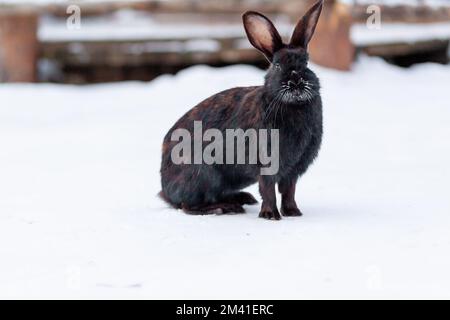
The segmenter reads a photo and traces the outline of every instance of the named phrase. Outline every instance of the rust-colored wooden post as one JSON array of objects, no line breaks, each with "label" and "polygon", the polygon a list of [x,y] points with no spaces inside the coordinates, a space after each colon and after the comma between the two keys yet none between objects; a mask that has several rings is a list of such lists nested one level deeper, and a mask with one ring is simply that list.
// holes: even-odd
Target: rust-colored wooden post
[{"label": "rust-colored wooden post", "polygon": [[350,31],[352,23],[352,17],[350,8],[346,5],[333,0],[326,0],[321,17],[317,26],[315,34],[309,46],[311,60],[316,63],[323,66],[340,70],[349,70],[355,58],[355,48],[350,39]]},{"label": "rust-colored wooden post", "polygon": [[38,49],[37,32],[37,24],[38,16],[37,12],[30,8],[2,8],[0,5],[0,82],[32,82],[36,81],[36,66]]}]

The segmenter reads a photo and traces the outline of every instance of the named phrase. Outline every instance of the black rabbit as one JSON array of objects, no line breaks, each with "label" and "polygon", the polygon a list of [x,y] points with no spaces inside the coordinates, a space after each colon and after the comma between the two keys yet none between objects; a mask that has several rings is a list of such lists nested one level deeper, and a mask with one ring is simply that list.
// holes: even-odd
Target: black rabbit
[{"label": "black rabbit", "polygon": [[[296,26],[289,44],[284,44],[277,30],[268,18],[257,12],[246,12],[243,16],[243,23],[249,40],[254,47],[262,52],[271,64],[262,86],[233,88],[217,94],[205,100],[189,111],[169,130],[164,140],[161,173],[162,186],[161,197],[173,206],[194,214],[244,212],[243,205],[258,203],[253,196],[240,190],[258,181],[262,200],[262,205],[259,217],[280,220],[280,214],[277,208],[275,184],[282,196],[281,213],[285,216],[301,216],[295,200],[295,189],[298,178],[305,172],[318,154],[322,138],[322,106],[319,81],[315,74],[307,67],[308,61],[307,47],[315,30],[323,5],[323,1],[319,1],[303,16]],[[187,161],[175,164],[171,156],[174,148],[178,141],[171,141],[174,130],[182,128],[194,133],[194,121],[202,121],[203,130],[214,128],[225,134],[226,129],[279,129],[279,169],[275,175],[260,175],[261,164],[218,164],[193,164],[189,154]]]}]

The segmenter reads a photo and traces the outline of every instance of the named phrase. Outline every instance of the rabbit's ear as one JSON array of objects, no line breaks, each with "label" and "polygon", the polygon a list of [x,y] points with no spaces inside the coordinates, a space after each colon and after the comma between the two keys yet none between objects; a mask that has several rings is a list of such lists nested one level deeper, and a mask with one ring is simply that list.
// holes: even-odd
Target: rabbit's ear
[{"label": "rabbit's ear", "polygon": [[291,40],[290,45],[307,49],[308,44],[313,36],[317,23],[321,13],[323,5],[323,0],[319,0],[316,4],[314,4],[304,16],[300,19],[295,28]]},{"label": "rabbit's ear", "polygon": [[269,61],[272,61],[273,56],[276,51],[282,48],[283,44],[282,40],[278,32],[270,20],[266,17],[258,12],[248,11],[243,16],[243,21],[245,30],[248,38],[250,42],[253,46],[264,54]]}]

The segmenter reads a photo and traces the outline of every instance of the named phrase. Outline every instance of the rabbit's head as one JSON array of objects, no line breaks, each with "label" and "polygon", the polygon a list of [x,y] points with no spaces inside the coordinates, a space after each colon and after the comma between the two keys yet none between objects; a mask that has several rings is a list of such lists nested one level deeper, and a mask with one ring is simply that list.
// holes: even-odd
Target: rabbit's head
[{"label": "rabbit's head", "polygon": [[307,68],[308,59],[307,46],[313,35],[323,6],[323,0],[320,0],[300,19],[295,28],[290,41],[288,44],[283,43],[282,39],[272,22],[266,17],[259,13],[251,11],[244,13],[243,18],[244,26],[249,40],[253,46],[264,54],[271,64],[265,79],[265,90],[272,100],[276,98],[286,103],[293,103],[312,100],[315,96],[319,95],[319,83],[317,78],[313,72]]}]

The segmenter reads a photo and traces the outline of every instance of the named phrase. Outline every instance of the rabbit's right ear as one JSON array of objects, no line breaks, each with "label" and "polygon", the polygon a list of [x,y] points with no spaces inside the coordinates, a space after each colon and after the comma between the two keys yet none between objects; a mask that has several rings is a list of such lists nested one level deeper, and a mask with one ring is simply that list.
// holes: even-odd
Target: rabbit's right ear
[{"label": "rabbit's right ear", "polygon": [[314,4],[308,11],[300,20],[297,24],[293,33],[290,44],[294,46],[300,47],[306,49],[313,35],[321,13],[323,7],[324,1],[320,0]]},{"label": "rabbit's right ear", "polygon": [[252,45],[257,49],[263,53],[270,62],[272,61],[274,53],[278,50],[282,48],[283,44],[281,37],[276,29],[272,23],[268,18],[261,14],[257,12],[251,11],[247,11],[243,16],[243,22],[246,33],[249,40]]}]

